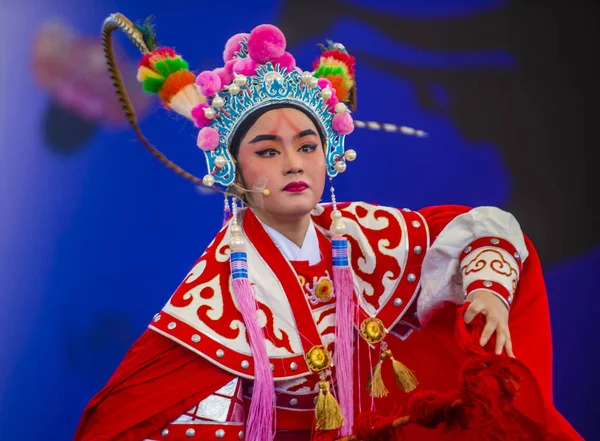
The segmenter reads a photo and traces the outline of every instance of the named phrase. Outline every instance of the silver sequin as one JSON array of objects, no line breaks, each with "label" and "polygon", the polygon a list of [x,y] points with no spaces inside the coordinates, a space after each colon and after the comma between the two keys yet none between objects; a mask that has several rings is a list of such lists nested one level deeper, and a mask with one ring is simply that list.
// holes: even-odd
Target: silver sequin
[{"label": "silver sequin", "polygon": [[411,273],[409,275],[408,273],[407,279],[409,282],[413,282],[416,281],[416,277],[415,274]]},{"label": "silver sequin", "polygon": [[245,360],[243,361],[242,361],[241,365],[242,369],[248,369],[250,365],[249,362],[250,361]]},{"label": "silver sequin", "polygon": [[195,429],[191,428],[190,428],[186,430],[186,436],[190,438],[195,436]]},{"label": "silver sequin", "polygon": [[156,314],[153,319],[154,322],[157,322],[161,319],[161,315],[160,314]]},{"label": "silver sequin", "polygon": [[488,287],[492,287],[493,283],[490,281],[487,280],[483,282],[483,284],[484,286],[490,288]]},{"label": "silver sequin", "polygon": [[298,366],[296,362],[292,362],[290,365],[290,367],[292,371],[296,371],[298,368]]},{"label": "silver sequin", "polygon": [[292,407],[293,406],[297,405],[298,401],[296,398],[291,398],[293,399],[290,399],[289,403]]},{"label": "silver sequin", "polygon": [[231,406],[231,399],[215,395],[211,395],[204,399],[199,403],[195,413],[196,417],[215,422],[225,423]]},{"label": "silver sequin", "polygon": [[221,349],[220,349],[216,351],[216,354],[217,358],[223,358],[224,356],[224,351]]},{"label": "silver sequin", "polygon": [[244,431],[240,431],[238,434],[238,437],[241,441],[244,437]]},{"label": "silver sequin", "polygon": [[514,258],[517,260],[521,259],[520,258],[520,254],[517,252],[514,253]]},{"label": "silver sequin", "polygon": [[469,245],[466,249],[465,247],[464,253],[469,253],[472,249],[471,245],[470,247]]},{"label": "silver sequin", "polygon": [[191,338],[192,342],[197,343],[199,342],[201,338],[200,335],[196,334],[194,334]]},{"label": "silver sequin", "polygon": [[225,431],[223,429],[219,429],[215,432],[215,436],[220,439],[225,437]]},{"label": "silver sequin", "polygon": [[169,434],[169,430],[166,428],[162,430],[161,434],[164,438],[165,437]]},{"label": "silver sequin", "polygon": [[228,383],[224,386],[215,392],[215,394],[222,395],[227,397],[231,397],[234,396],[238,383],[239,379],[235,378]]},{"label": "silver sequin", "polygon": [[412,226],[416,228],[420,227],[421,225],[422,224],[418,221],[414,220],[413,222],[412,220]]},{"label": "silver sequin", "polygon": [[416,255],[420,255],[422,252],[422,247],[420,246],[415,246],[413,250],[413,251]]},{"label": "silver sequin", "polygon": [[495,238],[492,238],[490,241],[491,244],[495,245],[499,244],[500,240],[499,242],[499,239]]},{"label": "silver sequin", "polygon": [[168,329],[171,330],[172,330],[176,327],[176,323],[174,322],[170,322],[168,325]]},{"label": "silver sequin", "polygon": [[394,300],[394,306],[398,307],[402,306],[402,299],[398,298],[397,298],[395,299]]}]

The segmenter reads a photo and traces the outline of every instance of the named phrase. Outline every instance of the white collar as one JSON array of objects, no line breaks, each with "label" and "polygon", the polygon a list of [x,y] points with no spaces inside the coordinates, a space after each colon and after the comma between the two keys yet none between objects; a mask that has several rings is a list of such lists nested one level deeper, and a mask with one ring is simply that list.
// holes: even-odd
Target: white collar
[{"label": "white collar", "polygon": [[302,247],[298,247],[296,244],[276,230],[269,226],[261,222],[261,223],[270,237],[274,242],[282,254],[290,261],[308,261],[310,265],[314,265],[318,263],[322,260],[321,257],[318,239],[316,229],[311,219],[306,235],[303,242]]}]

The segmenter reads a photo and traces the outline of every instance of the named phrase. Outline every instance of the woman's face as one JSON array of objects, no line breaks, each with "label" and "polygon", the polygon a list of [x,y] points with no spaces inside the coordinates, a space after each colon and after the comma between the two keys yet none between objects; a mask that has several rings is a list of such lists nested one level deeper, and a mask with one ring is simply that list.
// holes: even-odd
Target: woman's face
[{"label": "woman's face", "polygon": [[249,202],[255,209],[263,212],[269,217],[288,220],[308,215],[320,200],[324,190],[326,166],[323,146],[314,123],[301,111],[291,108],[279,108],[267,112],[260,117],[241,141],[238,156],[238,164],[244,187],[248,189],[263,188],[266,179],[266,188],[271,192],[267,196],[257,193],[249,193]]}]

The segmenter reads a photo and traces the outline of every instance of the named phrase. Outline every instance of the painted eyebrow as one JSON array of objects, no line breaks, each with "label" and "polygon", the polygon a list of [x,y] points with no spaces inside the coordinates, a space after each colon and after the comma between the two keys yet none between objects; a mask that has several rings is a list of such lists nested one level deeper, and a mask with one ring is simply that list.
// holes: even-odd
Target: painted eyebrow
[{"label": "painted eyebrow", "polygon": [[267,140],[278,140],[282,139],[278,136],[270,134],[260,134],[262,135],[258,135],[250,141],[248,143],[252,144]]},{"label": "painted eyebrow", "polygon": [[[249,144],[257,143],[263,141],[281,141],[281,137],[271,134],[261,134],[254,137],[250,142],[249,140]],[[306,136],[312,135],[317,136],[317,133],[311,129],[307,129],[300,132],[294,136],[294,139],[299,139]]]},{"label": "painted eyebrow", "polygon": [[307,129],[300,132],[295,136],[294,135],[294,139],[298,139],[307,136],[312,135],[317,136],[317,134],[314,130],[310,129]]}]

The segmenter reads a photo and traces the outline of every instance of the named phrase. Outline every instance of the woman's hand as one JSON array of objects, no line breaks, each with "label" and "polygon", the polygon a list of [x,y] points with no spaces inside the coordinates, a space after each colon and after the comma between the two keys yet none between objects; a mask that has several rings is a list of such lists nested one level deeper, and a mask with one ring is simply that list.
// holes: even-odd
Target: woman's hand
[{"label": "woman's hand", "polygon": [[481,336],[480,345],[485,347],[492,335],[496,332],[496,344],[495,353],[500,355],[504,347],[508,356],[514,358],[510,333],[508,323],[508,318],[509,310],[499,297],[487,290],[475,290],[466,299],[471,303],[464,315],[465,324],[469,324],[480,312],[486,317],[486,323]]}]

